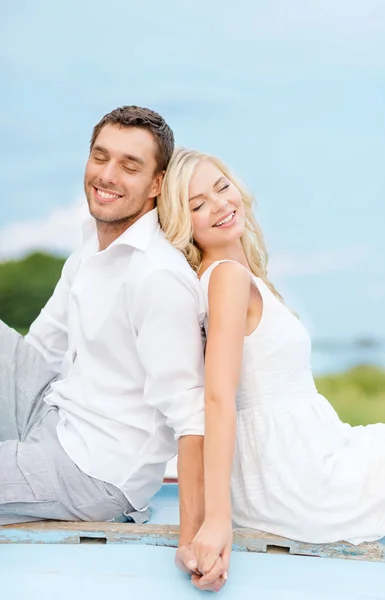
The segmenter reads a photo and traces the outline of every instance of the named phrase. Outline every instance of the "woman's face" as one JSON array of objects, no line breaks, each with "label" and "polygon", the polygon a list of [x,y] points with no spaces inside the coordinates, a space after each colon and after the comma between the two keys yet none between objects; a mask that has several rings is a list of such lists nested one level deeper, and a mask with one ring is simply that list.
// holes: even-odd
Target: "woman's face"
[{"label": "woman's face", "polygon": [[239,190],[222,172],[211,160],[203,160],[196,168],[189,185],[189,203],[193,227],[193,233],[194,239],[202,250],[206,251],[211,248],[226,247],[239,240],[244,233],[245,223],[245,207]]}]

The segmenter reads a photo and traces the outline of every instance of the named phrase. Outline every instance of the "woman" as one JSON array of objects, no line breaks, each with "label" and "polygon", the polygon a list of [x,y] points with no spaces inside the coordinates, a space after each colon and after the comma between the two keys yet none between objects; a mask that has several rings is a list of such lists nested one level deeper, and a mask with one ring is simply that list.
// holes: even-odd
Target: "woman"
[{"label": "woman", "polygon": [[344,540],[356,544],[385,537],[385,424],[354,427],[341,422],[331,405],[317,392],[311,372],[311,345],[308,333],[300,321],[286,306],[267,276],[267,254],[262,234],[253,215],[252,197],[218,159],[192,150],[180,149],[175,152],[167,172],[158,206],[161,224],[169,241],[184,253],[192,268],[197,272],[207,303],[205,371],[205,520],[193,543],[200,573],[207,573],[220,555],[227,563],[232,541],[232,518],[236,525],[253,528],[309,543],[323,543]]}]

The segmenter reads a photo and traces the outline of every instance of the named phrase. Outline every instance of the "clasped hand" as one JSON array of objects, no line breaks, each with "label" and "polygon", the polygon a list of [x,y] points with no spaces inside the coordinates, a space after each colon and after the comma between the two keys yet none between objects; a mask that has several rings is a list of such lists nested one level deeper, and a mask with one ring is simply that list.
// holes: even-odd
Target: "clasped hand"
[{"label": "clasped hand", "polygon": [[219,591],[227,580],[233,536],[232,529],[231,520],[222,520],[206,518],[204,522],[191,543],[178,549],[176,557],[176,565],[182,570],[190,574],[192,583],[199,589],[210,591]]}]

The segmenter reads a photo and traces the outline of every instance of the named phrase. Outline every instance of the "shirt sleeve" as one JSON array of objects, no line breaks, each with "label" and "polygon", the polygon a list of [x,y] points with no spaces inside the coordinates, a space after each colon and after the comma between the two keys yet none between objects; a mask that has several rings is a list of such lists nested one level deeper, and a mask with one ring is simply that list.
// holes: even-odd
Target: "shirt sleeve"
[{"label": "shirt sleeve", "polygon": [[25,341],[38,349],[52,369],[55,374],[60,372],[63,359],[68,347],[68,310],[69,304],[70,286],[75,266],[77,262],[76,255],[71,255],[64,265],[62,271],[61,276],[50,299],[32,324],[28,333],[25,337]]},{"label": "shirt sleeve", "polygon": [[204,435],[204,373],[203,340],[201,325],[203,315],[199,284],[193,277],[190,278],[183,273],[160,270],[148,275],[136,294],[135,308],[133,315],[133,322],[137,335],[137,347],[140,359],[146,374],[144,394],[145,401],[155,407],[165,416],[167,425],[173,429],[176,440],[185,435]]}]

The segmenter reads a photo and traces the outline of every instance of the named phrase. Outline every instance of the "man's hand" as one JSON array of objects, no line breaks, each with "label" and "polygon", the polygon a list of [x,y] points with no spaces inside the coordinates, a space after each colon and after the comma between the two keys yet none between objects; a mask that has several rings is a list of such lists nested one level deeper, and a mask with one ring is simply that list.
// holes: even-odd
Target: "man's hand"
[{"label": "man's hand", "polygon": [[222,588],[226,581],[227,577],[223,563],[220,557],[209,574],[202,576],[197,567],[197,564],[191,544],[179,547],[176,553],[175,562],[176,566],[182,571],[190,575],[192,583],[198,589],[207,591],[218,592]]},{"label": "man's hand", "polygon": [[193,573],[199,573],[197,569],[197,563],[192,549],[192,545],[190,544],[186,546],[182,546],[178,547],[175,558],[175,563],[178,569],[190,575]]}]

